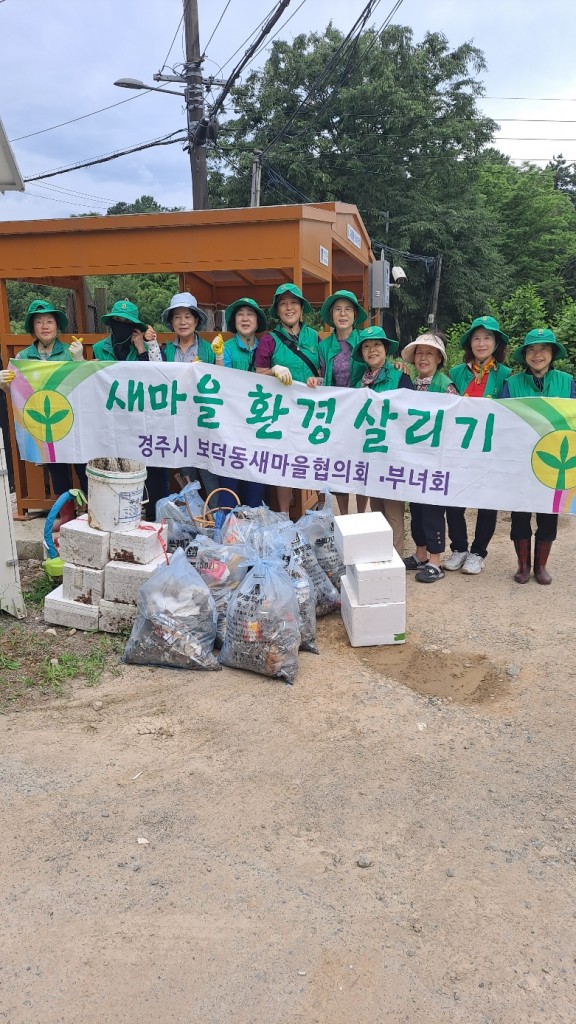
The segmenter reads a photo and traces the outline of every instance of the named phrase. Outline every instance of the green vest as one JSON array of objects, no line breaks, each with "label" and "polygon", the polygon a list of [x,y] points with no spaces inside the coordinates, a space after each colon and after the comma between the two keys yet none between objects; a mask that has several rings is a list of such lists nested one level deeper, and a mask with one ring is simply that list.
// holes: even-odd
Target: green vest
[{"label": "green vest", "polygon": [[445,393],[447,392],[448,388],[452,382],[449,377],[444,374],[438,369],[433,376],[432,380],[427,390],[428,392]]},{"label": "green vest", "polygon": [[[107,361],[118,361],[117,357],[114,352],[111,336],[108,337],[98,342],[93,345],[93,355],[96,360]],[[125,361],[136,361],[138,358],[138,353],[131,342]]]},{"label": "green vest", "polygon": [[36,342],[21,351],[16,355],[16,359],[41,360],[39,361],[71,361],[72,357],[69,350],[69,346],[63,343],[56,337],[51,352],[47,359],[43,360],[38,351],[38,346]]},{"label": "green vest", "polygon": [[320,376],[319,365],[319,341],[317,333],[306,324],[302,324],[300,330],[297,341],[297,346],[308,358],[316,369],[315,374],[306,364],[292,349],[288,343],[290,337],[282,326],[278,326],[269,332],[274,339],[275,345],[273,359],[273,365],[277,364],[287,367],[290,371],[294,380],[304,383],[312,376]]},{"label": "green vest", "polygon": [[[397,369],[391,363],[386,362],[382,368],[377,378],[369,387],[376,392],[388,391],[397,389],[402,375],[402,370]],[[354,387],[359,388],[363,386],[361,379]],[[362,366],[366,364],[358,364]]]},{"label": "green vest", "polygon": [[[196,340],[198,344],[198,361],[214,364],[216,362],[216,358],[210,344],[200,336],[196,334]],[[177,344],[175,341],[166,343],[163,350],[166,362],[175,362]]]},{"label": "green vest", "polygon": [[573,377],[569,374],[552,368],[545,373],[542,392],[538,389],[534,383],[533,377],[530,373],[522,372],[512,375],[507,381],[510,398],[529,397],[539,397],[570,398]]},{"label": "green vest", "polygon": [[231,368],[248,371],[255,371],[254,361],[257,348],[257,339],[254,340],[254,345],[252,350],[248,350],[243,343],[241,345],[237,334],[235,337],[225,342],[224,349],[231,361]]},{"label": "green vest", "polygon": [[[484,397],[498,398],[502,389],[504,382],[511,374],[511,369],[501,364],[497,364],[497,369],[489,371]],[[466,363],[463,363],[454,367],[450,371],[450,378],[455,385],[460,395],[464,395],[466,389],[474,376],[472,372]]]},{"label": "green vest", "polygon": [[[325,365],[324,380],[324,385],[329,386],[333,385],[333,365],[335,357],[340,353],[340,346],[334,331],[329,335],[320,341],[319,348],[320,355]],[[350,359],[350,387],[356,387],[358,379],[359,381],[364,373],[363,365],[356,360]],[[359,340],[359,332],[355,328],[348,339],[353,351]]]}]

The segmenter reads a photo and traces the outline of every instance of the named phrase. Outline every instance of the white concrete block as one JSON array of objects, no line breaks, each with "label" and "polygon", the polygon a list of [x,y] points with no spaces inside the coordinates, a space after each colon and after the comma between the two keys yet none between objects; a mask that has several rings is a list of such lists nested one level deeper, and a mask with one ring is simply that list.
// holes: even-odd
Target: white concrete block
[{"label": "white concrete block", "polygon": [[163,554],[163,547],[159,536],[162,531],[161,524],[143,522],[135,529],[125,532],[112,532],[110,536],[110,559],[129,563],[146,564]]},{"label": "white concrete block", "polygon": [[334,537],[335,543],[345,565],[368,563],[391,560],[393,555],[393,536],[392,529],[381,512],[371,512],[366,513],[336,516],[334,522]]},{"label": "white concrete block", "polygon": [[130,631],[132,627],[136,614],[136,605],[117,602],[111,602],[103,599],[100,603],[100,609],[99,630],[111,633],[121,633]]},{"label": "white concrete block", "polygon": [[109,561],[104,570],[104,598],[108,601],[130,604],[136,604],[138,589],[149,579],[159,566],[166,564],[166,559],[163,554],[144,565],[119,561]]},{"label": "white concrete block", "polygon": [[404,643],[406,630],[406,606],[403,602],[359,606],[350,590],[346,576],[342,578],[341,601],[341,615],[352,647],[369,646],[394,645]]},{"label": "white concrete block", "polygon": [[102,569],[109,559],[109,552],[110,534],[90,527],[87,520],[87,516],[84,515],[64,524],[60,530],[59,553],[64,562],[97,569]]},{"label": "white concrete block", "polygon": [[346,576],[350,591],[360,606],[373,604],[406,602],[406,570],[403,559],[394,549],[392,560],[367,563],[362,563],[348,566]]},{"label": "white concrete block", "polygon": [[63,570],[63,595],[65,600],[97,605],[103,595],[104,581],[104,570],[91,568],[65,563]]},{"label": "white concrete block", "polygon": [[44,606],[44,619],[47,623],[84,630],[97,630],[99,626],[99,610],[98,605],[86,604],[65,599],[63,595],[63,585],[61,585],[45,597]]}]

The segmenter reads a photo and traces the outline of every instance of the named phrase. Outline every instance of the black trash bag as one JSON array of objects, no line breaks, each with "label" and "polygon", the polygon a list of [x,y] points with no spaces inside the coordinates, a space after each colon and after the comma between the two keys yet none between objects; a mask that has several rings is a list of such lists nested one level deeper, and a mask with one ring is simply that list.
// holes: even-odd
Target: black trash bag
[{"label": "black trash bag", "polygon": [[169,564],[159,567],[138,592],[136,618],[124,654],[124,660],[131,664],[157,665],[189,669],[218,670],[220,666],[212,651],[216,635],[217,615],[214,601],[207,586],[188,561],[183,550],[179,548],[172,556]]},{"label": "black trash bag", "polygon": [[279,562],[262,558],[246,577],[232,597],[228,605],[226,633],[220,656],[221,664],[284,680],[287,684],[292,684],[297,674],[300,639],[298,603],[291,580]]}]

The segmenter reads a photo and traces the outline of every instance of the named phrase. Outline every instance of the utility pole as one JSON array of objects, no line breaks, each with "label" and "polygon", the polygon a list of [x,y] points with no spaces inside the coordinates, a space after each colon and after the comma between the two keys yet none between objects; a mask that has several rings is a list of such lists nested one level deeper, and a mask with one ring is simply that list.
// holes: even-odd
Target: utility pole
[{"label": "utility pole", "polygon": [[260,207],[262,161],[262,150],[256,150],[253,154],[252,173],[251,194],[250,207]]},{"label": "utility pole", "polygon": [[436,259],[435,276],[432,299],[431,312],[428,317],[429,325],[431,329],[437,328],[437,314],[442,263],[442,255],[439,255]]},{"label": "utility pole", "polygon": [[195,138],[198,127],[204,116],[204,98],[199,33],[198,5],[197,0],[183,0],[183,14],[186,56],[185,76],[186,80],[186,98],[189,151],[192,179],[193,203],[194,209],[207,209],[209,205],[208,198],[206,152],[205,146],[197,145]]}]

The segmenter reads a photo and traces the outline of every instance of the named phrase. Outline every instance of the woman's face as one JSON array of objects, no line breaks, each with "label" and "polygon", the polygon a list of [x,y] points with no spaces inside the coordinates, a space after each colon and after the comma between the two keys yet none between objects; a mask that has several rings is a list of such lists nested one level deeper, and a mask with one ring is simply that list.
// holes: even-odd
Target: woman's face
[{"label": "woman's face", "polygon": [[442,361],[442,356],[438,349],[432,346],[423,344],[416,347],[414,357],[415,367],[420,378],[425,378],[433,376]]},{"label": "woman's face", "polygon": [[526,364],[536,376],[543,376],[547,371],[553,359],[553,347],[549,344],[533,344],[528,347],[525,352],[525,356]]},{"label": "woman's face", "polygon": [[481,328],[476,328],[470,337],[470,347],[474,356],[478,361],[483,362],[491,356],[497,347],[497,340],[494,332]]},{"label": "woman's face", "polygon": [[237,333],[242,337],[253,337],[257,329],[258,319],[256,312],[248,306],[242,306],[236,311],[235,318],[235,325]]},{"label": "woman's face", "polygon": [[302,311],[302,303],[298,298],[290,293],[285,293],[279,299],[276,305],[277,314],[281,323],[288,328],[291,329],[300,323]]},{"label": "woman's face", "polygon": [[171,321],[173,330],[177,334],[179,338],[186,340],[192,339],[195,335],[199,319],[188,307],[177,307],[173,312]]},{"label": "woman's face", "polygon": [[386,360],[387,350],[381,338],[375,340],[367,340],[362,343],[361,353],[364,360],[371,371],[382,368]]},{"label": "woman's face", "polygon": [[56,318],[51,314],[38,314],[33,317],[32,323],[34,335],[43,345],[47,346],[57,338],[58,328]]},{"label": "woman's face", "polygon": [[348,300],[338,300],[331,306],[331,314],[333,323],[336,330],[345,333],[351,333],[356,315],[356,311],[353,305]]}]

